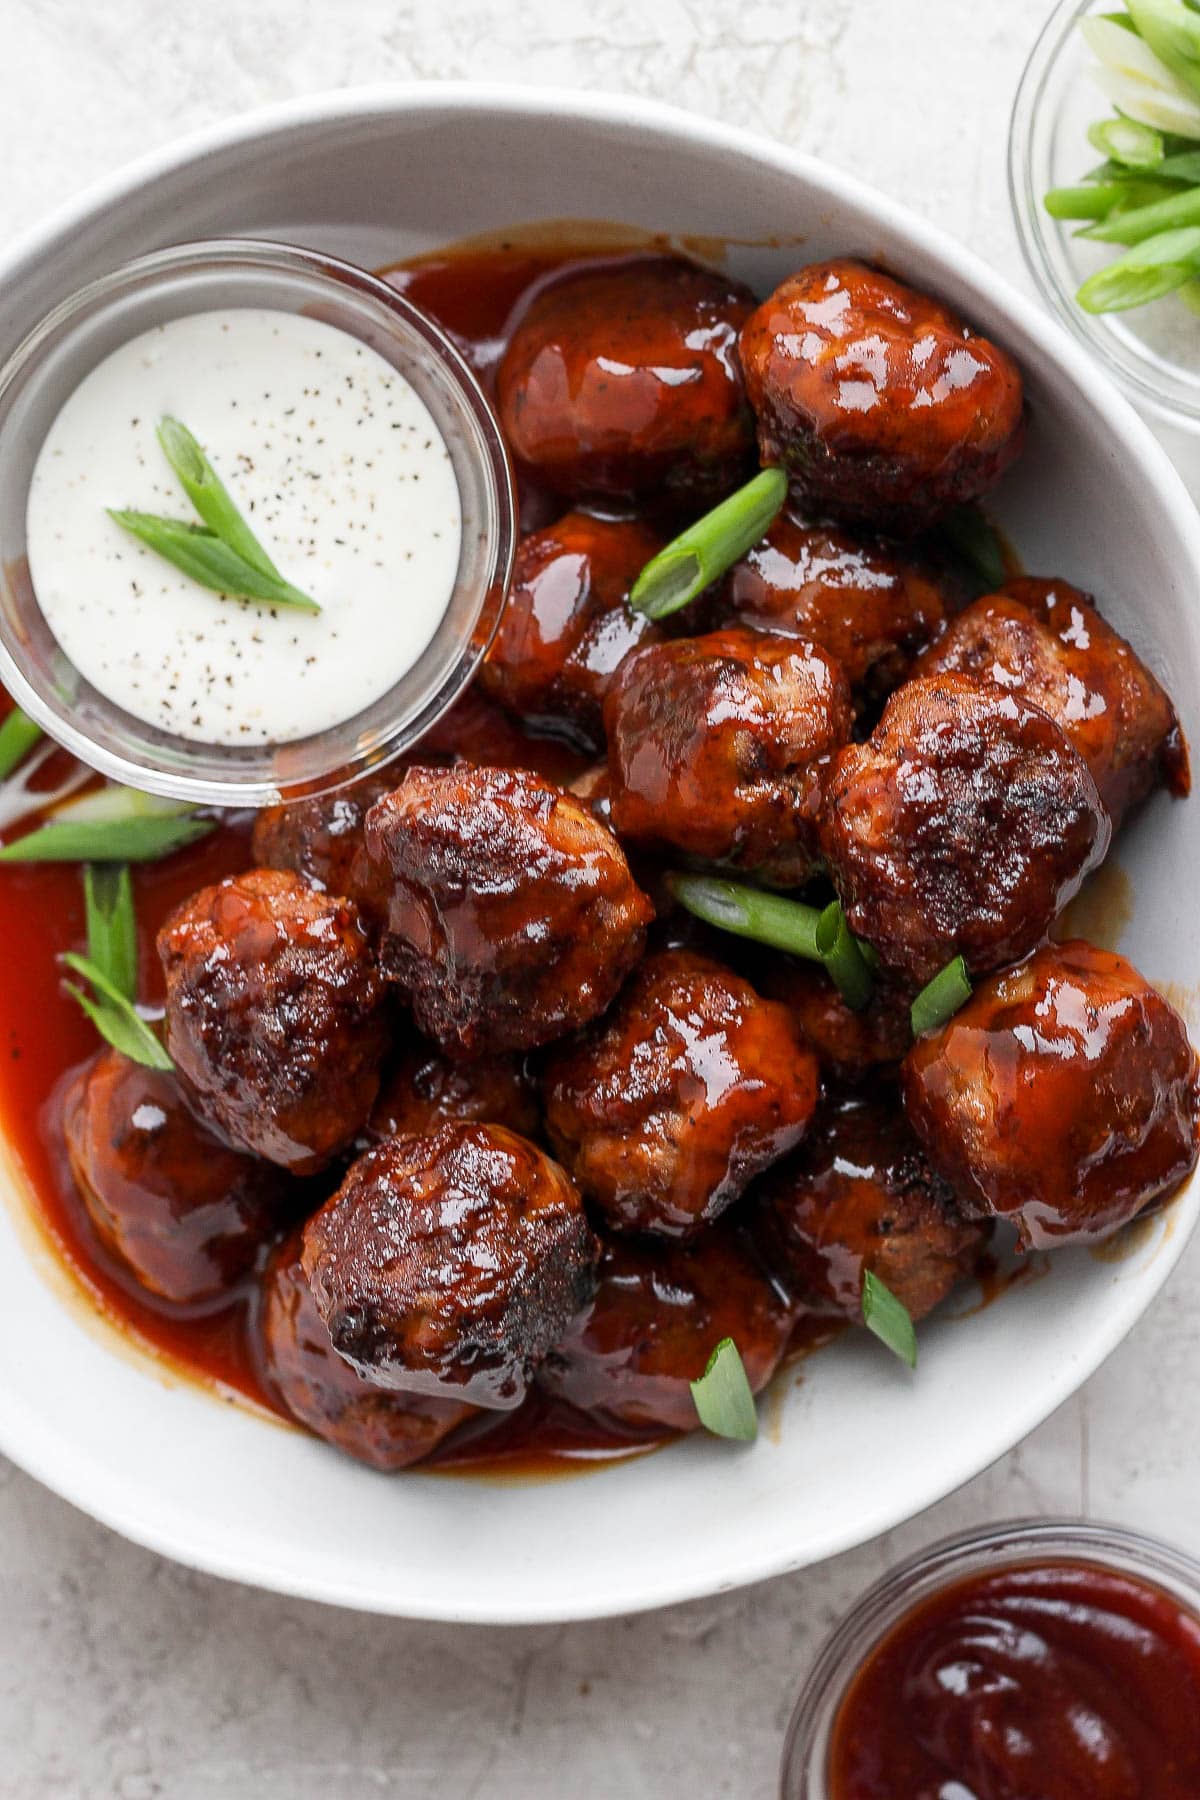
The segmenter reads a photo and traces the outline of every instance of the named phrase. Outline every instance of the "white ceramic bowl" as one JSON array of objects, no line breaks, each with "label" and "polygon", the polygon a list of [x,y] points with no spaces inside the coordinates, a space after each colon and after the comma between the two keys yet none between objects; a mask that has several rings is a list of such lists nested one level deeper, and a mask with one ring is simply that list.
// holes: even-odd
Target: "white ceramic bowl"
[{"label": "white ceramic bowl", "polygon": [[[412,1616],[510,1622],[574,1618],[640,1609],[735,1586],[841,1552],[918,1512],[1007,1450],[1072,1392],[1121,1339],[1164,1283],[1195,1220],[1200,1186],[1134,1235],[1120,1260],[1062,1252],[1045,1278],[1016,1288],[975,1317],[940,1320],[923,1329],[921,1372],[913,1380],[865,1334],[855,1334],[779,1383],[756,1447],[745,1451],[699,1436],[648,1458],[571,1480],[505,1482],[413,1474],[384,1479],[120,1350],[78,1306],[65,1305],[49,1253],[32,1249],[14,1171],[0,1218],[0,1447],[39,1479],[129,1536],[185,1562],[252,1583],[347,1605]],[[629,99],[466,86],[424,86],[342,94],[286,106],[202,135],[106,183],[9,251],[0,274],[2,351],[66,292],[125,258],[181,238],[244,233],[303,242],[369,265],[521,220],[610,219],[703,242],[738,240],[729,265],[762,289],[806,259],[841,250],[875,257],[943,295],[1017,354],[1028,379],[1033,418],[1027,452],[999,495],[998,511],[1031,570],[1062,574],[1098,592],[1109,614],[1168,682],[1200,744],[1200,525],[1191,502],[1160,448],[1075,342],[981,263],[895,205],[807,158],[702,120]],[[1158,798],[1119,844],[1135,908],[1120,945],[1183,1005],[1200,989],[1200,939],[1193,927],[1200,852],[1196,813]]]}]

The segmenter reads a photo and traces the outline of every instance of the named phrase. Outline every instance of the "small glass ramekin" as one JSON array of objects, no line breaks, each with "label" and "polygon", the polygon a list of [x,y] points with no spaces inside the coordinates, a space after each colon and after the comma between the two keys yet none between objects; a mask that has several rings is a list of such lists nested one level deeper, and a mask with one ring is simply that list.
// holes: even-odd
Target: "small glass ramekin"
[{"label": "small glass ramekin", "polygon": [[1013,105],[1009,137],[1009,193],[1026,263],[1045,301],[1068,329],[1096,358],[1143,412],[1194,433],[1200,431],[1200,320],[1173,295],[1125,312],[1091,315],[1074,298],[1080,283],[1119,253],[1119,247],[1089,242],[1075,235],[1080,222],[1055,220],[1045,211],[1044,196],[1051,187],[1078,185],[1087,169],[1100,159],[1086,141],[1087,125],[1114,113],[1112,105],[1086,72],[1090,53],[1077,25],[1089,13],[1111,11],[1111,0],[1060,0],[1043,28],[1026,65]]},{"label": "small glass ramekin", "polygon": [[1036,1562],[1083,1563],[1138,1578],[1171,1594],[1186,1609],[1200,1617],[1200,1563],[1163,1542],[1122,1527],[1075,1519],[1010,1521],[948,1539],[903,1562],[863,1595],[840,1622],[820,1652],[793,1711],[785,1741],[779,1788],[780,1800],[838,1800],[829,1786],[828,1767],[832,1739],[840,1708],[850,1685],[872,1652],[911,1611],[936,1592],[972,1576]]},{"label": "small glass ramekin", "polygon": [[[516,540],[516,499],[509,457],[488,399],[457,349],[429,318],[381,279],[324,254],[265,241],[214,240],[167,248],[131,262],[74,293],[41,322],[0,369],[0,679],[19,705],[71,752],[112,779],[150,792],[208,805],[255,806],[340,787],[366,768],[388,762],[421,736],[464,690],[487,651],[505,604]],[[71,390],[112,350],[145,330],[192,312],[239,306],[303,312],[356,335],[401,371],[429,409],[447,444],[461,498],[462,543],[454,590],[434,636],[414,666],[382,698],[342,724],[280,745],[212,747],[147,725],[100,694],[68,660],[44,621],[29,580],[25,551],[25,512],[33,465],[48,428]]]}]

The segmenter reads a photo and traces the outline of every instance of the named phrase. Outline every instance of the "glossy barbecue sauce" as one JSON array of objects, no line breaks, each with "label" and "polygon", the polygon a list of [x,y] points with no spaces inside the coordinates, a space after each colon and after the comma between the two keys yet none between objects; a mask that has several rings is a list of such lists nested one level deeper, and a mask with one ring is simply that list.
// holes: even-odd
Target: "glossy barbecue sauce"
[{"label": "glossy barbecue sauce", "polygon": [[[0,869],[0,940],[9,946],[0,994],[0,1131],[21,1166],[55,1256],[83,1289],[84,1305],[186,1375],[282,1412],[261,1372],[257,1349],[255,1279],[214,1305],[188,1309],[158,1301],[141,1288],[100,1243],[74,1187],[62,1138],[61,1101],[72,1072],[96,1052],[95,1030],[63,989],[58,955],[85,947],[82,882],[75,864],[33,864]],[[443,256],[385,272],[390,280],[447,327],[487,384],[503,351],[510,320],[535,285],[579,258],[578,252],[502,248]],[[435,1452],[429,1462],[446,1467],[530,1474],[564,1472],[582,1462],[631,1454],[662,1441],[662,1433],[641,1437],[536,1394],[515,1413],[474,1418]],[[162,999],[162,974],[154,946],[156,932],[171,910],[201,887],[250,865],[250,817],[227,815],[209,837],[160,863],[134,867],[140,946],[140,997],[150,1004]],[[439,746],[488,759],[523,761],[556,781],[570,781],[587,760],[560,743],[523,737],[516,727],[498,744],[495,721],[469,695],[437,729]],[[527,526],[554,511],[536,492],[524,492]],[[69,763],[64,753],[43,772],[47,788]]]},{"label": "glossy barbecue sauce", "polygon": [[869,1657],[848,1690],[834,1723],[828,1768],[829,1800],[1193,1800],[1200,1795],[1200,1621],[1164,1589],[1096,1564],[1068,1561],[1024,1565],[969,1577],[929,1597],[902,1619]]}]

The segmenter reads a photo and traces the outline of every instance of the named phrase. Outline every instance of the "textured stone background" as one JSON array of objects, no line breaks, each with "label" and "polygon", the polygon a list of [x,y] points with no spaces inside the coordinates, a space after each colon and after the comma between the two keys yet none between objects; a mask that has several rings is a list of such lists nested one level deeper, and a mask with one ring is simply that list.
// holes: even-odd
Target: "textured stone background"
[{"label": "textured stone background", "polygon": [[[192,1574],[125,1544],[0,1463],[0,1797],[5,1800],[151,1799],[340,1800],[340,1796],[514,1800],[770,1796],[789,1707],[818,1639],[855,1594],[898,1556],[952,1529],[1018,1514],[1085,1511],[1159,1531],[1200,1552],[1194,1452],[1200,1413],[1193,1376],[1200,1339],[1190,1286],[1200,1273],[1197,1245],[1148,1319],[1084,1391],[1026,1443],[963,1492],[896,1535],[808,1574],[640,1619],[513,1632],[409,1625],[290,1602]],[[188,128],[287,95],[382,78],[483,77],[636,91],[683,104],[817,152],[933,216],[1015,278],[1023,280],[1003,185],[1005,132],[1012,91],[1050,0],[982,7],[962,0],[804,0],[773,8],[755,0],[522,0],[492,7],[477,0],[206,0],[0,0],[6,102],[0,109],[0,235],[15,232],[98,174]]]}]

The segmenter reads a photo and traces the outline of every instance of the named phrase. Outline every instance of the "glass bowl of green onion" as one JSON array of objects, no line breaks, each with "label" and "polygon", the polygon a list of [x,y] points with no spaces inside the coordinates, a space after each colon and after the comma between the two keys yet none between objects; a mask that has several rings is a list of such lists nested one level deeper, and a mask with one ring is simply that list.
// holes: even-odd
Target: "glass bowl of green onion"
[{"label": "glass bowl of green onion", "polygon": [[1009,190],[1025,259],[1044,299],[1143,411],[1194,432],[1200,430],[1200,4],[1182,0],[1061,0],[1030,55],[1014,104],[1009,137]]}]

